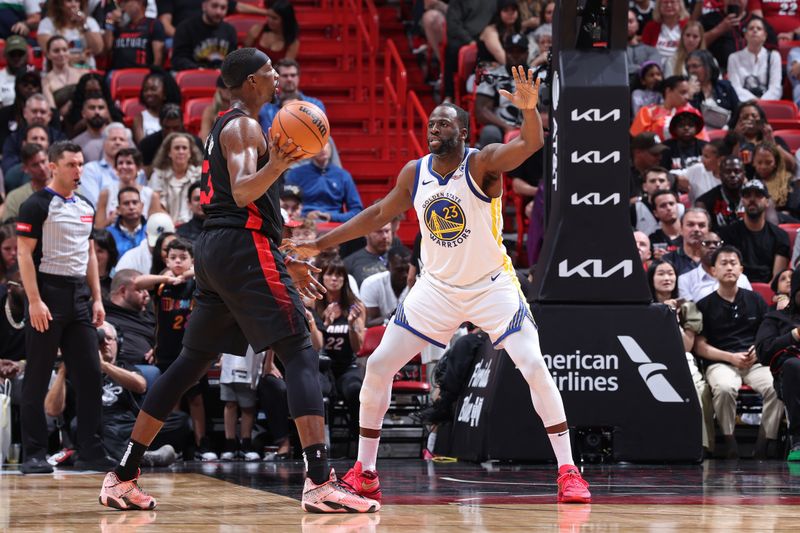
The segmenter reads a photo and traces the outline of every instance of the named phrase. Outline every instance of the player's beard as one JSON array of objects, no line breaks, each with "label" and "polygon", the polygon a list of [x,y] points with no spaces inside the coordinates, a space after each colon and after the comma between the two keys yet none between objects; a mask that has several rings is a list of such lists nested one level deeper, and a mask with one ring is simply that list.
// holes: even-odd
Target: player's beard
[{"label": "player's beard", "polygon": [[432,148],[429,142],[429,149],[432,154],[437,155],[443,155],[448,153],[452,151],[456,148],[457,144],[457,139],[453,137],[447,139],[440,137],[438,139],[440,142],[438,148]]}]

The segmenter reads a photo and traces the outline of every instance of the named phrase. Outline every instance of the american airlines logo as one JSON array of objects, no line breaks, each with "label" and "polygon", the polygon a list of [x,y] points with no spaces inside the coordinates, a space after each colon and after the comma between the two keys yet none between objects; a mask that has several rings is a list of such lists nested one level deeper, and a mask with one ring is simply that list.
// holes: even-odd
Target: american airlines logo
[{"label": "american airlines logo", "polygon": [[638,370],[648,389],[656,400],[663,403],[684,403],[685,401],[677,392],[665,377],[664,373],[667,369],[666,365],[659,363],[654,363],[633,338],[628,336],[617,336],[618,339],[627,353],[632,362],[639,364]]},{"label": "american airlines logo", "polygon": [[568,278],[573,276],[577,276],[583,278],[607,278],[617,273],[621,273],[623,278],[626,278],[632,274],[633,270],[633,264],[632,260],[623,260],[614,265],[606,267],[602,259],[588,259],[570,268],[569,264],[569,260],[565,259],[560,262],[558,266],[558,276],[562,278]]},{"label": "american airlines logo", "polygon": [[571,115],[571,120],[574,122],[584,121],[589,122],[600,122],[611,121],[615,122],[620,120],[621,116],[621,110],[617,109],[614,109],[603,115],[600,109],[592,108],[580,113],[577,109],[573,109]]},{"label": "american airlines logo", "polygon": [[571,205],[603,206],[607,204],[618,205],[621,201],[621,195],[618,193],[614,193],[603,198],[599,192],[593,192],[580,196],[576,193],[573,193],[571,197]]},{"label": "american airlines logo", "polygon": [[581,154],[577,151],[573,151],[571,154],[571,163],[598,164],[603,164],[608,162],[617,163],[622,159],[619,151],[614,151],[604,156],[597,149]]}]

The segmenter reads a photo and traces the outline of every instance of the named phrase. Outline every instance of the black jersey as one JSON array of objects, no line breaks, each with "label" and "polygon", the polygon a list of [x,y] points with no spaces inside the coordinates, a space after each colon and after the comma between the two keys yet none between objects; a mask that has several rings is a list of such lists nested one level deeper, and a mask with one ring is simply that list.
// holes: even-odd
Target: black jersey
[{"label": "black jersey", "polygon": [[[240,116],[247,116],[243,109],[233,108],[221,114],[213,126],[205,145],[205,156],[202,169],[202,182],[201,204],[206,215],[204,229],[231,227],[250,229],[264,234],[274,242],[279,244],[281,240],[283,221],[281,216],[279,194],[280,183],[276,182],[259,198],[245,207],[238,207],[233,199],[231,182],[226,160],[222,153],[220,139],[220,134],[229,121]],[[267,152],[259,158],[257,164],[259,170],[269,161],[269,153]]]},{"label": "black jersey", "polygon": [[322,330],[323,336],[323,348],[322,352],[331,359],[331,368],[336,376],[345,370],[355,361],[356,357],[351,346],[349,334],[349,325],[346,316],[341,316],[325,328],[324,324]]},{"label": "black jersey", "polygon": [[153,297],[157,316],[157,322],[155,356],[159,365],[169,364],[177,358],[181,350],[186,324],[193,306],[193,295],[195,288],[195,281],[191,279],[184,283],[178,285],[160,284]]}]

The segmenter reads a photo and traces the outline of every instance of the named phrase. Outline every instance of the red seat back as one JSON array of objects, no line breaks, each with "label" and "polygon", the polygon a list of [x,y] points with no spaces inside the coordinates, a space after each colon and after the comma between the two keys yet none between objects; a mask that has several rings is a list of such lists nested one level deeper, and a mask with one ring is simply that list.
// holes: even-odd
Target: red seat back
[{"label": "red seat back", "polygon": [[754,282],[751,284],[754,292],[758,293],[764,300],[768,305],[772,305],[773,299],[774,294],[769,284],[765,283],[758,282]]},{"label": "red seat back", "polygon": [[473,43],[460,47],[458,55],[458,64],[455,82],[455,100],[457,104],[463,106],[462,97],[462,92],[464,91],[467,78],[474,72],[477,59],[477,44]]},{"label": "red seat back", "polygon": [[800,230],[800,224],[790,224],[780,224],[779,227],[784,230],[787,234],[789,238],[790,244],[790,250],[794,250],[794,245],[797,235],[798,230]]},{"label": "red seat back", "polygon": [[220,74],[220,70],[208,69],[192,69],[190,70],[181,71],[176,74],[175,81],[180,88],[182,97],[184,101],[196,98],[209,97],[213,96],[216,90],[216,81]]},{"label": "red seat back", "polygon": [[800,128],[800,117],[798,117],[798,108],[794,102],[786,100],[759,100],[759,105],[765,112],[768,122],[775,130],[782,129]]},{"label": "red seat back", "polygon": [[250,30],[254,25],[259,24],[263,25],[267,22],[265,16],[244,14],[235,14],[227,17],[224,20],[235,28],[237,35],[237,39],[240,46],[244,45],[245,40]]},{"label": "red seat back", "polygon": [[800,129],[783,129],[774,131],[774,136],[782,138],[787,144],[790,150],[793,152],[800,148]]},{"label": "red seat back", "polygon": [[132,68],[130,69],[120,69],[116,70],[111,74],[110,83],[110,89],[112,100],[118,101],[122,101],[128,98],[138,97],[142,88],[144,79],[150,71],[144,68]]},{"label": "red seat back", "polygon": [[358,357],[367,357],[373,353],[380,343],[380,342],[386,329],[386,327],[382,325],[380,326],[375,326],[367,328],[362,346],[358,353]]},{"label": "red seat back", "polygon": [[124,116],[123,121],[127,127],[132,128],[134,117],[143,111],[145,107],[140,101],[138,97],[134,98],[127,98],[120,103],[120,109]]},{"label": "red seat back", "polygon": [[202,116],[205,109],[213,104],[213,97],[204,97],[200,98],[195,98],[187,101],[184,107],[184,124],[187,130],[194,135],[198,135],[200,131],[202,120]]}]

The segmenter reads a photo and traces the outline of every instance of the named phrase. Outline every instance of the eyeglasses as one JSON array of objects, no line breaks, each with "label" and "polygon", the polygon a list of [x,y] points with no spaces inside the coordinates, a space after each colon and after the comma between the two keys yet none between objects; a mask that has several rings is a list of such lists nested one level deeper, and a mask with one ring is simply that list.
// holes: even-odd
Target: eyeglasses
[{"label": "eyeglasses", "polygon": [[717,248],[721,246],[724,242],[725,241],[719,240],[703,240],[705,241],[701,241],[701,245],[708,248]]}]

